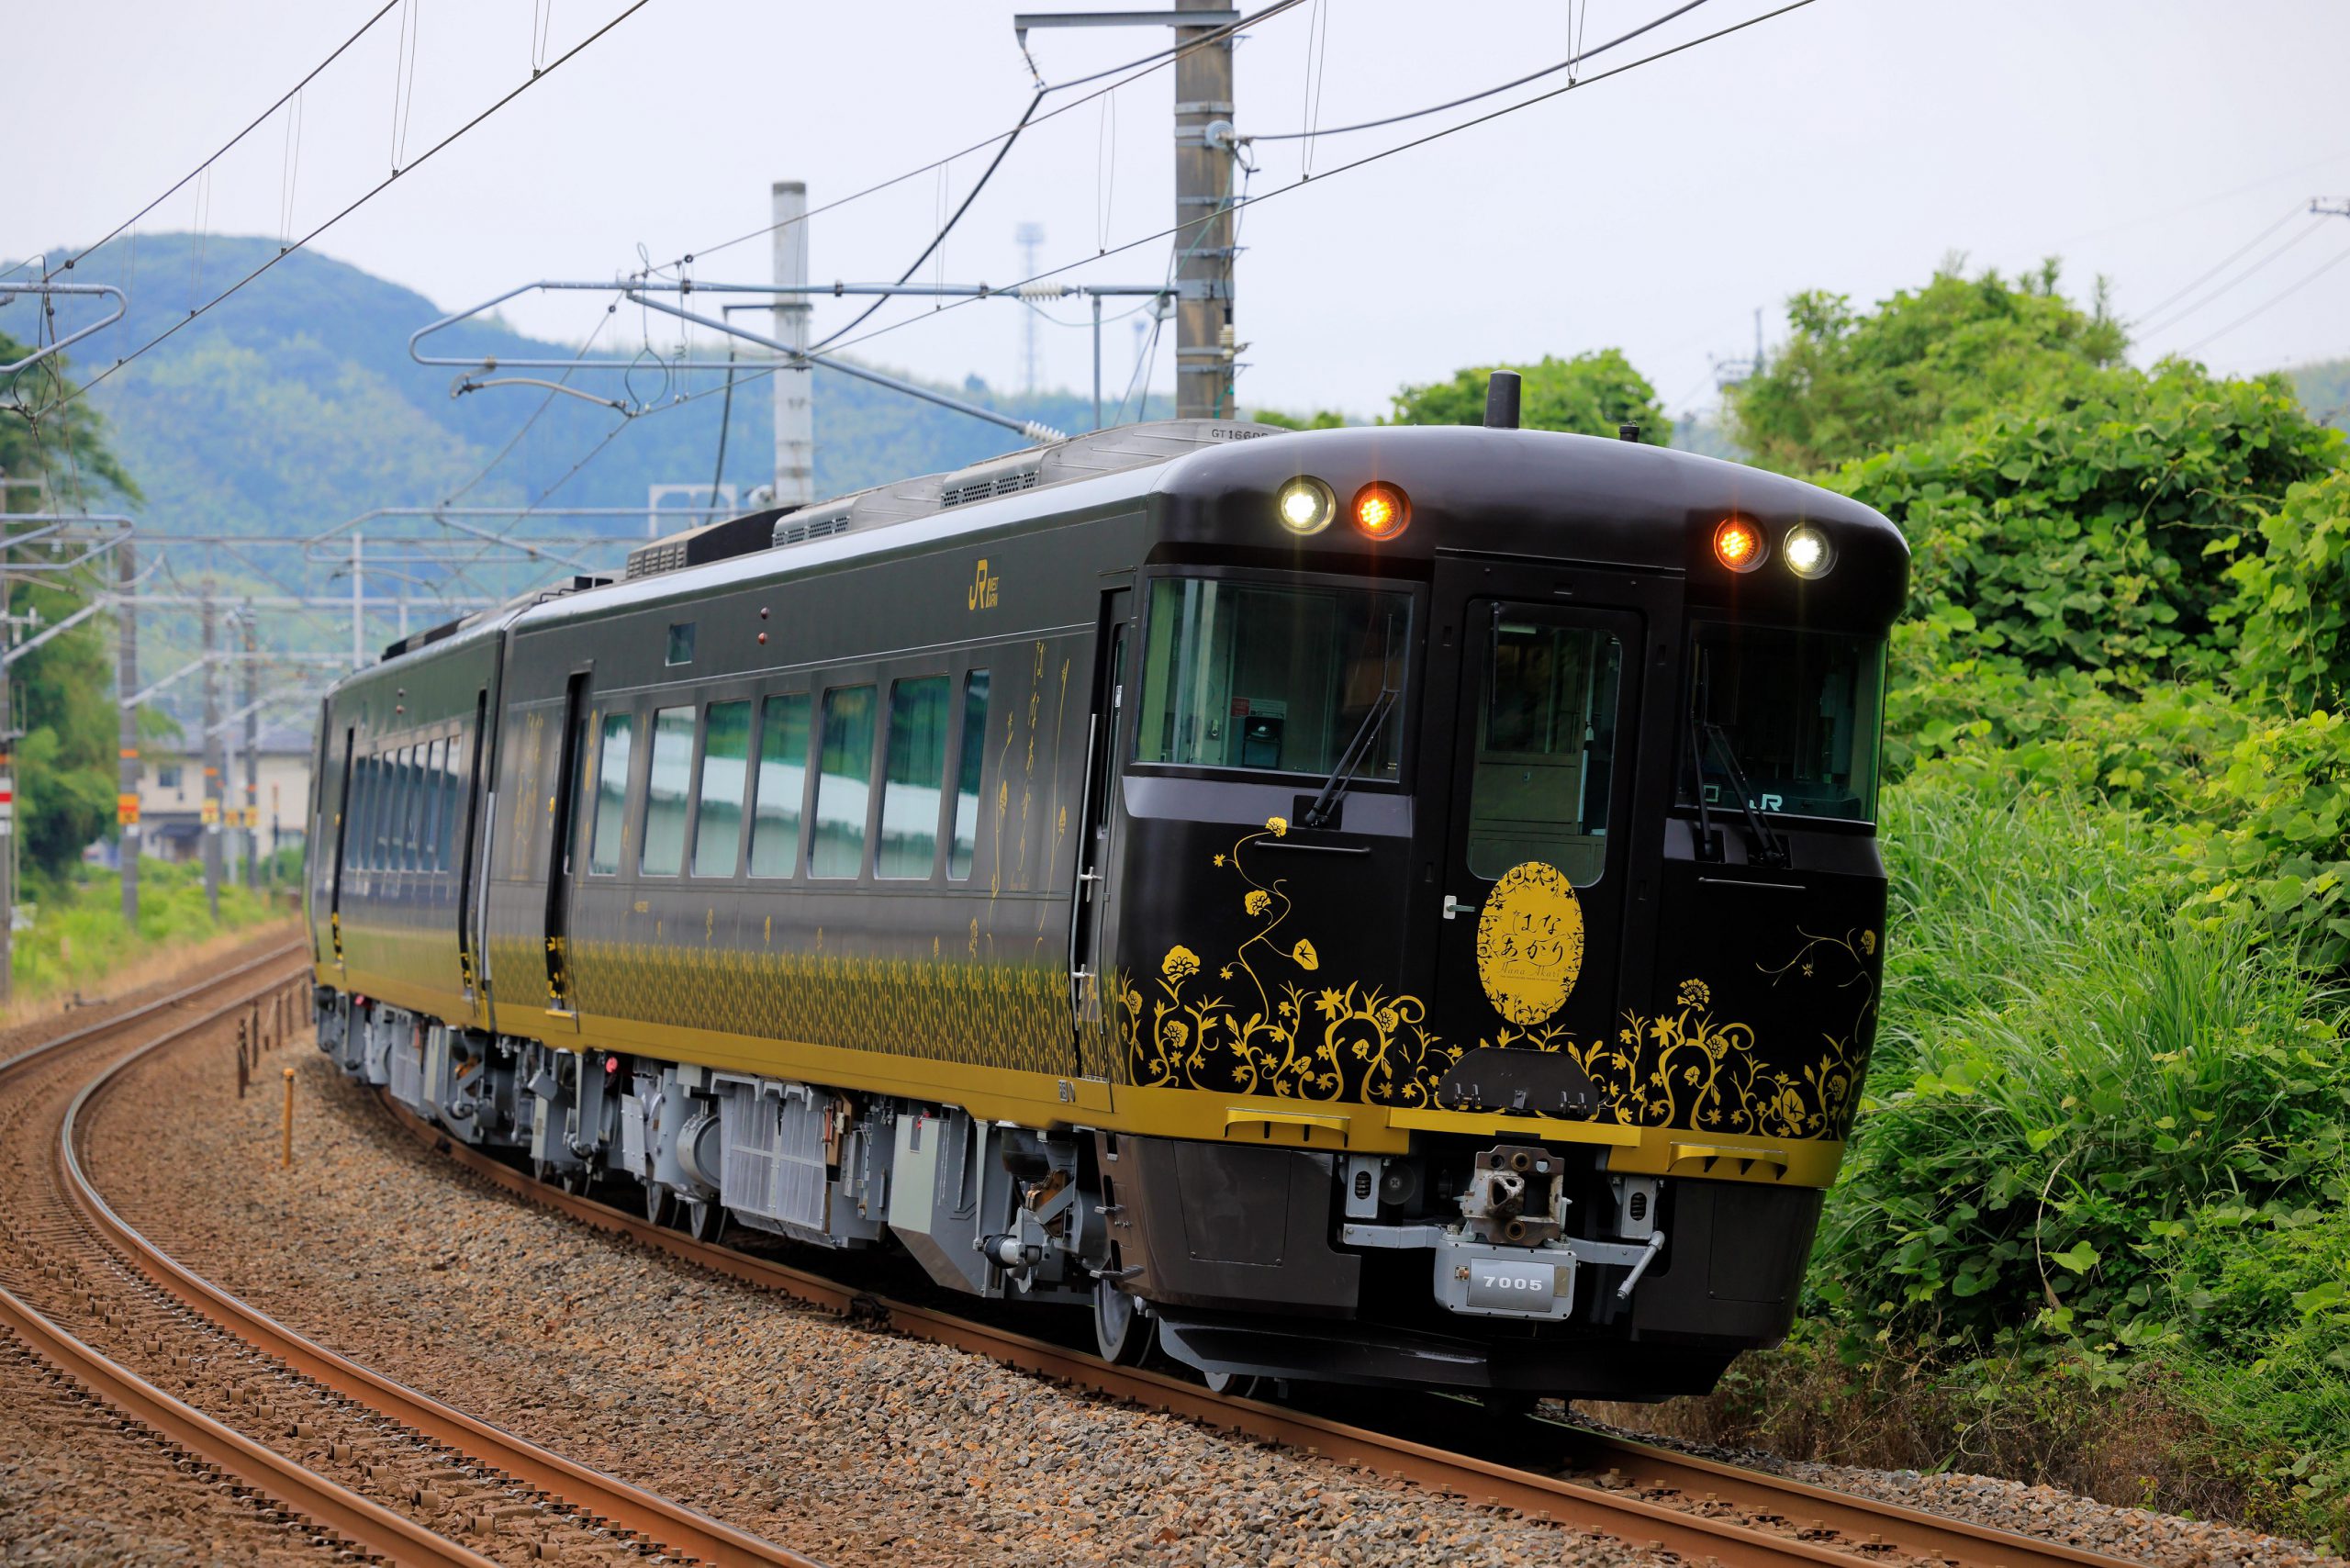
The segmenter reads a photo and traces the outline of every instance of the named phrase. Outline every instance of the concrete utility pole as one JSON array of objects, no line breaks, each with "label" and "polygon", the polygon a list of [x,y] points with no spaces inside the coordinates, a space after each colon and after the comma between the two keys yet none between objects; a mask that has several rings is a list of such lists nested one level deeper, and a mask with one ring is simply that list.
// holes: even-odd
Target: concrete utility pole
[{"label": "concrete utility pole", "polygon": [[1233,174],[1235,167],[1233,33],[1241,15],[1227,0],[1175,0],[1175,10],[1014,13],[1013,27],[1024,53],[1030,30],[1078,27],[1171,27],[1180,50],[1174,63],[1176,214],[1177,417],[1181,418],[1234,418],[1234,259],[1237,254]]},{"label": "concrete utility pole", "polygon": [[[774,338],[796,353],[804,353],[810,346],[811,305],[802,290],[810,278],[806,186],[802,181],[782,181],[772,184],[771,219],[774,223],[773,279],[780,292],[774,311]],[[812,474],[813,455],[811,367],[804,360],[779,369],[774,376],[775,474],[773,506],[804,506],[815,499]]]},{"label": "concrete utility pole", "polygon": [[118,608],[118,809],[122,907],[126,924],[135,933],[138,920],[138,864],[140,847],[140,797],[142,767],[139,752],[138,712],[128,700],[138,692],[138,616],[135,594],[136,544],[127,537],[117,547],[120,602]]},{"label": "concrete utility pole", "polygon": [[256,631],[252,608],[247,604],[241,612],[242,649],[245,662],[242,698],[244,709],[244,799],[241,820],[244,846],[244,880],[248,889],[259,889],[258,782],[260,708]]},{"label": "concrete utility pole", "polygon": [[[1234,417],[1234,364],[1233,285],[1237,227],[1231,206],[1235,161],[1233,43],[1229,35],[1178,55],[1174,69],[1177,233],[1177,417],[1214,419]],[[1229,0],[1177,0],[1177,11],[1214,13],[1206,26],[1175,28],[1177,46],[1196,44],[1230,18]]]},{"label": "concrete utility pole", "polygon": [[201,832],[205,886],[209,914],[217,925],[219,913],[219,886],[222,866],[220,819],[222,801],[221,751],[218,659],[218,618],[212,581],[207,577],[201,610],[201,622],[204,651],[204,707],[202,747],[204,787]]}]

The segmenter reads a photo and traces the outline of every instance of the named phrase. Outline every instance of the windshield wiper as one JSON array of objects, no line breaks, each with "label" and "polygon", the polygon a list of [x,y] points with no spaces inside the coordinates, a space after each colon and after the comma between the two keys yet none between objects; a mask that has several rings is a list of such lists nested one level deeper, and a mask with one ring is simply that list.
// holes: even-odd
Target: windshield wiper
[{"label": "windshield wiper", "polygon": [[1693,710],[1690,719],[1689,748],[1688,752],[1692,774],[1693,799],[1698,818],[1698,859],[1718,862],[1722,857],[1719,843],[1712,823],[1705,790],[1702,725]]},{"label": "windshield wiper", "polygon": [[[1727,773],[1755,838],[1754,861],[1763,866],[1781,867],[1787,863],[1787,850],[1753,801],[1748,784],[1725,731],[1718,724],[1706,721],[1702,725]],[[1702,767],[1700,770],[1700,802],[1702,799]]]},{"label": "windshield wiper", "polygon": [[1382,688],[1322,790],[1301,817],[1301,825],[1317,829],[1326,825],[1355,774],[1364,761],[1399,696],[1394,687]]}]

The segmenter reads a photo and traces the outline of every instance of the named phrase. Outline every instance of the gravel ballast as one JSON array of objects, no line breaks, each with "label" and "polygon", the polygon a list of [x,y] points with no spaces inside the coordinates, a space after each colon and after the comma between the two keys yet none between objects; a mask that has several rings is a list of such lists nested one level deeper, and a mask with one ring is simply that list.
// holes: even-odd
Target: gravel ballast
[{"label": "gravel ballast", "polygon": [[550,1447],[829,1563],[1533,1563],[1644,1564],[1671,1561],[1621,1542],[1446,1498],[1036,1380],[972,1355],[843,1322],[591,1232],[466,1179],[407,1136],[314,1050],[265,1058],[270,1079],[284,1060],[297,1069],[297,1164],[278,1169],[278,1084],[238,1101],[231,1057],[200,1047],[148,1064],[101,1106],[90,1137],[96,1181],[125,1216],[173,1255],[283,1321],[386,1373]]},{"label": "gravel ballast", "polygon": [[[1630,1563],[1674,1561],[1624,1543],[1452,1500],[1039,1381],[968,1354],[849,1324],[589,1231],[473,1182],[400,1131],[321,1056],[297,1047],[297,1163],[278,1170],[276,1091],[238,1102],[231,1060],[202,1049],[149,1065],[104,1108],[95,1134],[101,1184],[128,1217],[185,1260],[306,1333],[475,1414],[826,1562]],[[1983,1478],[1790,1464],[1739,1453],[1734,1459],[1819,1484],[2176,1568],[2288,1568],[2318,1559],[2307,1545]],[[162,1114],[169,1136],[135,1123]]]}]

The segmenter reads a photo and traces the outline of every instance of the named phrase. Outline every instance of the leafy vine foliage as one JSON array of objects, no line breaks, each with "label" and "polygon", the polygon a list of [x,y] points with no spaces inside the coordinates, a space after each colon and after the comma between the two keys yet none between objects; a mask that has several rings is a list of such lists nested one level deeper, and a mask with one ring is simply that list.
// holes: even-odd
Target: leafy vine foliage
[{"label": "leafy vine foliage", "polygon": [[1913,549],[1912,600],[1888,659],[1885,841],[1893,883],[1882,1029],[1842,1179],[1830,1195],[1812,1265],[1810,1353],[1866,1386],[1884,1369],[1965,1409],[2009,1402],[2018,1376],[2085,1390],[2170,1389],[2199,1446],[2179,1467],[2225,1473],[2260,1518],[2350,1540],[2350,447],[2304,409],[2283,377],[2227,378],[2179,359],[2132,369],[2101,295],[2084,309],[2058,294],[2053,266],[2021,281],[1947,270],[1868,310],[1823,294],[1791,302],[1788,341],[1732,398],[1732,419],[1750,452],[1875,506],[1901,525]]}]

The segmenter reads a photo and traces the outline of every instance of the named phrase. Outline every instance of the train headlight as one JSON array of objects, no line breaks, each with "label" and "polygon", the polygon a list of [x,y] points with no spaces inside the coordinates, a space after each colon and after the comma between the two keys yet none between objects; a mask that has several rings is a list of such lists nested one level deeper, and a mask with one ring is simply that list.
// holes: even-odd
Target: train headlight
[{"label": "train headlight", "polygon": [[1359,532],[1374,542],[1389,540],[1402,533],[1409,523],[1410,509],[1408,498],[1399,487],[1382,481],[1372,481],[1357,492],[1352,504],[1353,521]]},{"label": "train headlight", "polygon": [[1718,524],[1714,533],[1713,549],[1718,562],[1729,570],[1741,573],[1751,571],[1762,565],[1767,554],[1767,539],[1757,524],[1744,518],[1731,517]]},{"label": "train headlight", "polygon": [[1813,579],[1824,576],[1833,565],[1833,554],[1830,540],[1823,531],[1809,524],[1799,524],[1788,532],[1784,543],[1785,564],[1799,578]]},{"label": "train headlight", "polygon": [[1336,495],[1328,485],[1312,476],[1297,476],[1283,486],[1277,497],[1278,518],[1284,528],[1300,537],[1317,533],[1328,526],[1336,512]]}]

